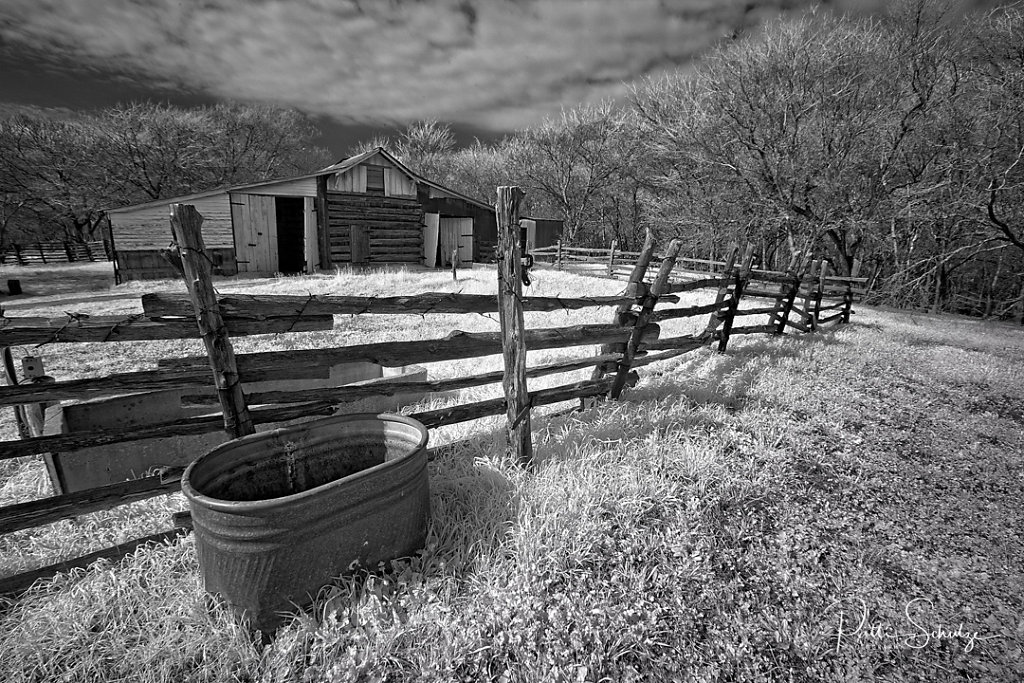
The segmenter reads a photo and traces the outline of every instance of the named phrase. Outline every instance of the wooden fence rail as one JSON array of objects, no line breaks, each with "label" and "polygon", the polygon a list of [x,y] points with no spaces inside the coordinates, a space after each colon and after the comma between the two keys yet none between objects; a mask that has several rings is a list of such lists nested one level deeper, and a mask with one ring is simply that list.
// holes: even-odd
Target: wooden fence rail
[{"label": "wooden fence rail", "polygon": [[[674,241],[658,256],[650,234],[640,252],[555,247],[548,250],[558,260],[593,258],[600,264],[593,275],[618,277],[621,270],[628,270],[624,294],[601,297],[506,297],[513,319],[524,311],[547,312],[613,307],[611,323],[528,329],[515,333],[454,331],[441,338],[233,355],[234,370],[241,381],[325,377],[331,365],[363,361],[393,367],[505,354],[505,370],[431,381],[389,381],[304,390],[254,390],[244,397],[221,401],[221,410],[199,416],[125,429],[95,429],[55,435],[40,435],[0,443],[0,460],[51,452],[73,456],[78,449],[149,438],[203,434],[229,429],[239,399],[252,424],[278,423],[320,415],[332,415],[345,403],[405,393],[446,392],[504,382],[505,397],[411,413],[430,429],[505,413],[514,455],[529,465],[529,415],[533,408],[568,401],[617,396],[636,381],[636,369],[716,343],[724,352],[731,336],[757,333],[784,334],[786,326],[805,332],[848,321],[861,279],[829,277],[820,261],[794,265],[785,273],[752,269],[751,248],[741,258],[737,247],[724,262],[677,258],[681,245]],[[147,294],[142,297],[144,314],[115,320],[74,316],[58,320],[0,319],[0,346],[93,341],[106,342],[199,337],[195,310],[218,313],[231,336],[330,329],[335,315],[500,313],[502,304],[495,296],[430,293],[401,297],[226,295],[213,298],[211,288],[202,304],[174,294]],[[23,406],[160,389],[196,390],[183,399],[193,405],[216,405],[209,355],[161,360],[158,370],[123,373],[102,377],[0,387],[0,406]],[[156,475],[0,508],[0,533],[8,533],[177,491],[184,467],[170,467]],[[175,537],[182,530],[174,529],[65,562],[0,580],[0,593],[20,591],[36,580],[96,557],[119,557],[142,543]],[[598,345],[601,351],[530,367],[525,362],[525,351]],[[709,315],[707,326],[700,334],[661,338],[660,322]],[[530,392],[527,379],[593,368],[592,378]],[[716,292],[714,302],[678,307],[680,293],[710,289]],[[765,315],[769,324],[735,326],[736,319]],[[772,305],[740,306],[747,296],[773,299]],[[504,252],[509,264],[519,263],[509,240]],[[648,268],[659,259],[658,273],[648,282]],[[500,224],[515,227],[514,210]],[[517,365],[518,380],[509,382],[509,371]],[[191,277],[201,285],[208,275],[192,273]]]},{"label": "wooden fence rail", "polygon": [[104,240],[83,242],[63,242],[59,241],[39,242],[32,244],[8,244],[0,253],[0,264],[7,265],[27,265],[89,261],[90,262],[111,260],[108,243]]}]

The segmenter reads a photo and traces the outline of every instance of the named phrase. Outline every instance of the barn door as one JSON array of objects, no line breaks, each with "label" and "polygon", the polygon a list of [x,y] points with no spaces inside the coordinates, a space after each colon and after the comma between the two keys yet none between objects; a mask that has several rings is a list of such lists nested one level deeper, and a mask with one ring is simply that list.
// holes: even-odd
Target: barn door
[{"label": "barn door", "polygon": [[459,218],[459,239],[458,243],[459,259],[461,263],[473,263],[473,218]]},{"label": "barn door", "polygon": [[429,268],[434,268],[438,266],[439,226],[439,215],[435,213],[426,213],[424,216],[424,244],[425,266]]},{"label": "barn door", "polygon": [[304,201],[302,197],[276,197],[277,252],[278,256],[277,271],[286,274],[302,273],[305,268],[304,239],[305,231]]},{"label": "barn door", "polygon": [[364,226],[353,225],[350,229],[351,243],[351,263],[365,263],[369,262],[370,248],[369,229]]},{"label": "barn door", "polygon": [[439,252],[440,256],[438,264],[443,267],[451,265],[453,252],[458,248],[460,231],[459,218],[441,217],[439,220]]},{"label": "barn door", "polygon": [[473,218],[442,217],[439,221],[440,225],[439,236],[441,260],[441,265],[450,265],[452,260],[452,254],[456,249],[458,252],[458,259],[460,263],[471,263],[473,259]]}]

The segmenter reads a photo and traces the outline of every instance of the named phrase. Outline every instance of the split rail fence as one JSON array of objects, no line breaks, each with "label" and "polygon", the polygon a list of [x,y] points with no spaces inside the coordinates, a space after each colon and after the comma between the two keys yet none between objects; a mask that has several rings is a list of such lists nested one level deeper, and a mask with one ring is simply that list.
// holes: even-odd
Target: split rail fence
[{"label": "split rail fence", "polygon": [[111,260],[110,251],[106,241],[99,240],[86,242],[64,242],[60,241],[42,242],[31,244],[10,244],[0,252],[0,264],[7,265],[28,265],[90,261],[90,262]]},{"label": "split rail fence", "polygon": [[[658,255],[651,234],[623,272],[627,282],[622,295],[598,297],[523,297],[522,257],[518,235],[519,188],[500,188],[497,209],[499,231],[498,296],[437,293],[395,297],[241,295],[215,295],[200,230],[202,219],[192,206],[174,205],[171,220],[190,294],[143,294],[143,315],[113,318],[67,316],[63,319],[0,318],[0,346],[6,347],[55,343],[106,342],[203,337],[209,356],[161,360],[160,368],[92,378],[20,384],[8,362],[8,386],[0,388],[0,406],[14,407],[23,438],[0,443],[0,461],[56,451],[73,457],[77,449],[152,438],[205,434],[222,430],[231,438],[251,433],[256,425],[333,414],[350,402],[411,392],[447,392],[502,382],[505,397],[410,413],[430,429],[505,413],[509,452],[527,466],[531,461],[530,416],[533,407],[600,397],[615,399],[637,380],[637,368],[712,344],[724,352],[731,337],[755,333],[783,334],[787,327],[806,332],[849,321],[858,278],[829,278],[825,262],[795,258],[785,273],[752,270],[752,248],[734,248],[725,262],[708,262],[707,273],[680,271],[679,242],[672,242]],[[442,338],[384,342],[311,349],[234,354],[228,336],[331,330],[335,315],[447,314],[451,313],[499,313],[501,332],[452,332]],[[195,389],[209,397],[212,382],[221,412],[120,430],[94,429],[55,435],[43,435],[40,415],[47,404],[162,389]],[[87,490],[0,507],[0,533],[10,533],[178,491],[184,467],[173,467],[152,475]],[[338,363],[370,362],[389,367],[489,356],[503,354],[504,370],[435,381],[395,381],[289,391],[264,391],[242,395],[241,382],[300,378],[302,372],[321,372]],[[146,543],[169,540],[186,532],[191,520],[179,512],[170,529],[53,565],[0,579],[0,594],[19,594],[37,580],[104,558],[120,558]],[[572,326],[525,329],[522,312],[556,312],[613,308],[610,321]],[[526,350],[575,348],[598,346],[600,352],[527,368]],[[660,323],[668,320],[710,316],[699,334],[662,338]],[[529,379],[591,368],[591,379],[530,391]],[[681,307],[679,294],[709,288],[716,293],[712,303]],[[750,326],[737,325],[745,316],[769,314],[769,324]],[[739,306],[746,299],[756,300],[752,309]]]}]

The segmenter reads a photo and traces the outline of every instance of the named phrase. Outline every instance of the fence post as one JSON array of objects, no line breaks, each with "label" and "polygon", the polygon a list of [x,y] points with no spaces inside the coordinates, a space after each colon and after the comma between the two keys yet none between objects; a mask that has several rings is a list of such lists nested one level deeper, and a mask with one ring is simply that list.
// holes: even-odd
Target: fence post
[{"label": "fence post", "polygon": [[748,243],[745,249],[740,268],[736,270],[731,297],[724,317],[718,351],[723,354],[727,349],[728,341],[734,321],[736,312],[748,279],[754,258],[754,247],[753,243]]},{"label": "fence post", "polygon": [[829,261],[822,259],[815,298],[813,317],[813,324],[812,329],[817,330],[819,325],[821,304],[823,298],[827,275],[829,268]]},{"label": "fence post", "polygon": [[37,247],[43,264],[47,263],[44,250],[41,242],[37,242]]},{"label": "fence post", "polygon": [[196,315],[196,320],[208,354],[218,396],[222,408],[225,430],[233,439],[256,432],[244,398],[233,350],[225,325],[221,316],[212,281],[212,264],[206,251],[201,231],[203,217],[192,205],[172,204],[170,220],[173,234],[180,255],[185,277],[185,281]]},{"label": "fence post", "polygon": [[[636,263],[629,276],[626,292],[628,296],[633,296],[639,302],[648,294],[647,289],[643,282],[650,264],[653,259],[655,245],[653,231],[649,226],[645,232],[645,239]],[[612,324],[623,326],[626,317],[631,315],[632,303],[624,303],[617,306],[614,312]],[[624,352],[625,348],[617,345],[602,345],[600,354],[608,354],[618,351],[617,346]],[[607,372],[603,366],[596,366],[592,374],[592,380],[598,380]],[[586,402],[585,398],[581,403],[582,408]]]},{"label": "fence post", "polygon": [[792,310],[801,285],[802,280],[807,270],[809,257],[805,257],[798,251],[793,253],[786,273],[794,279],[789,284],[785,285],[782,290],[783,296],[778,300],[776,316],[777,327],[775,331],[775,335],[781,335],[785,333],[785,328],[788,322],[788,318]]},{"label": "fence post", "polygon": [[622,357],[617,364],[617,373],[609,392],[609,398],[618,398],[627,381],[628,375],[645,331],[648,325],[659,296],[664,293],[681,247],[681,243],[677,239],[669,243],[665,256],[649,292],[645,297],[643,304],[635,322]]},{"label": "fence post", "polygon": [[555,263],[556,269],[562,269],[562,241],[560,238],[556,243],[556,259]]},{"label": "fence post", "polygon": [[608,265],[608,276],[612,276],[614,271],[614,267],[615,255],[618,243],[617,240],[612,240],[610,248],[609,258]]},{"label": "fence post", "polygon": [[733,270],[736,266],[736,261],[739,254],[739,247],[735,244],[731,244],[728,248],[728,255],[725,262],[725,266],[722,274],[724,282],[719,287],[715,302],[717,307],[711,314],[704,335],[712,335],[722,321],[721,306],[725,301],[727,297]]},{"label": "fence post", "polygon": [[504,363],[503,386],[505,396],[507,421],[506,430],[508,453],[524,466],[530,465],[533,457],[531,431],[530,400],[526,379],[525,327],[522,300],[522,263],[518,217],[519,205],[525,193],[515,186],[502,186],[497,189],[496,213],[498,233],[498,299]]},{"label": "fence post", "polygon": [[801,323],[804,327],[804,332],[813,332],[816,328],[816,322],[814,316],[814,306],[815,296],[818,280],[818,274],[823,261],[819,259],[811,261],[809,270],[806,274],[806,282],[803,277],[799,286],[803,291],[803,301],[801,309]]},{"label": "fence post", "polygon": [[13,247],[15,252],[15,257],[18,265],[27,265],[22,255],[22,251],[20,246],[14,243]]},{"label": "fence post", "polygon": [[[849,324],[852,310],[853,300],[853,284],[852,280],[848,280],[846,290],[844,294],[844,305],[842,323]],[[849,277],[854,278],[858,277],[861,265],[860,260],[855,260]]]}]

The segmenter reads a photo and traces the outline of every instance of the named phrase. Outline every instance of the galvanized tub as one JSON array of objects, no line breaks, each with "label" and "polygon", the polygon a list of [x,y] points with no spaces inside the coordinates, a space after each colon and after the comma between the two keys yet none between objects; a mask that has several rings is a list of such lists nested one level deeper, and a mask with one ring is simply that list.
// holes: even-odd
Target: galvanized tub
[{"label": "galvanized tub", "polygon": [[190,503],[200,567],[206,590],[220,595],[253,628],[268,633],[279,627],[288,612],[309,605],[320,588],[357,565],[372,568],[384,561],[410,555],[424,546],[429,516],[429,490],[427,472],[427,430],[420,422],[389,413],[336,416],[248,436],[225,443],[193,462],[183,474],[182,489]]}]

